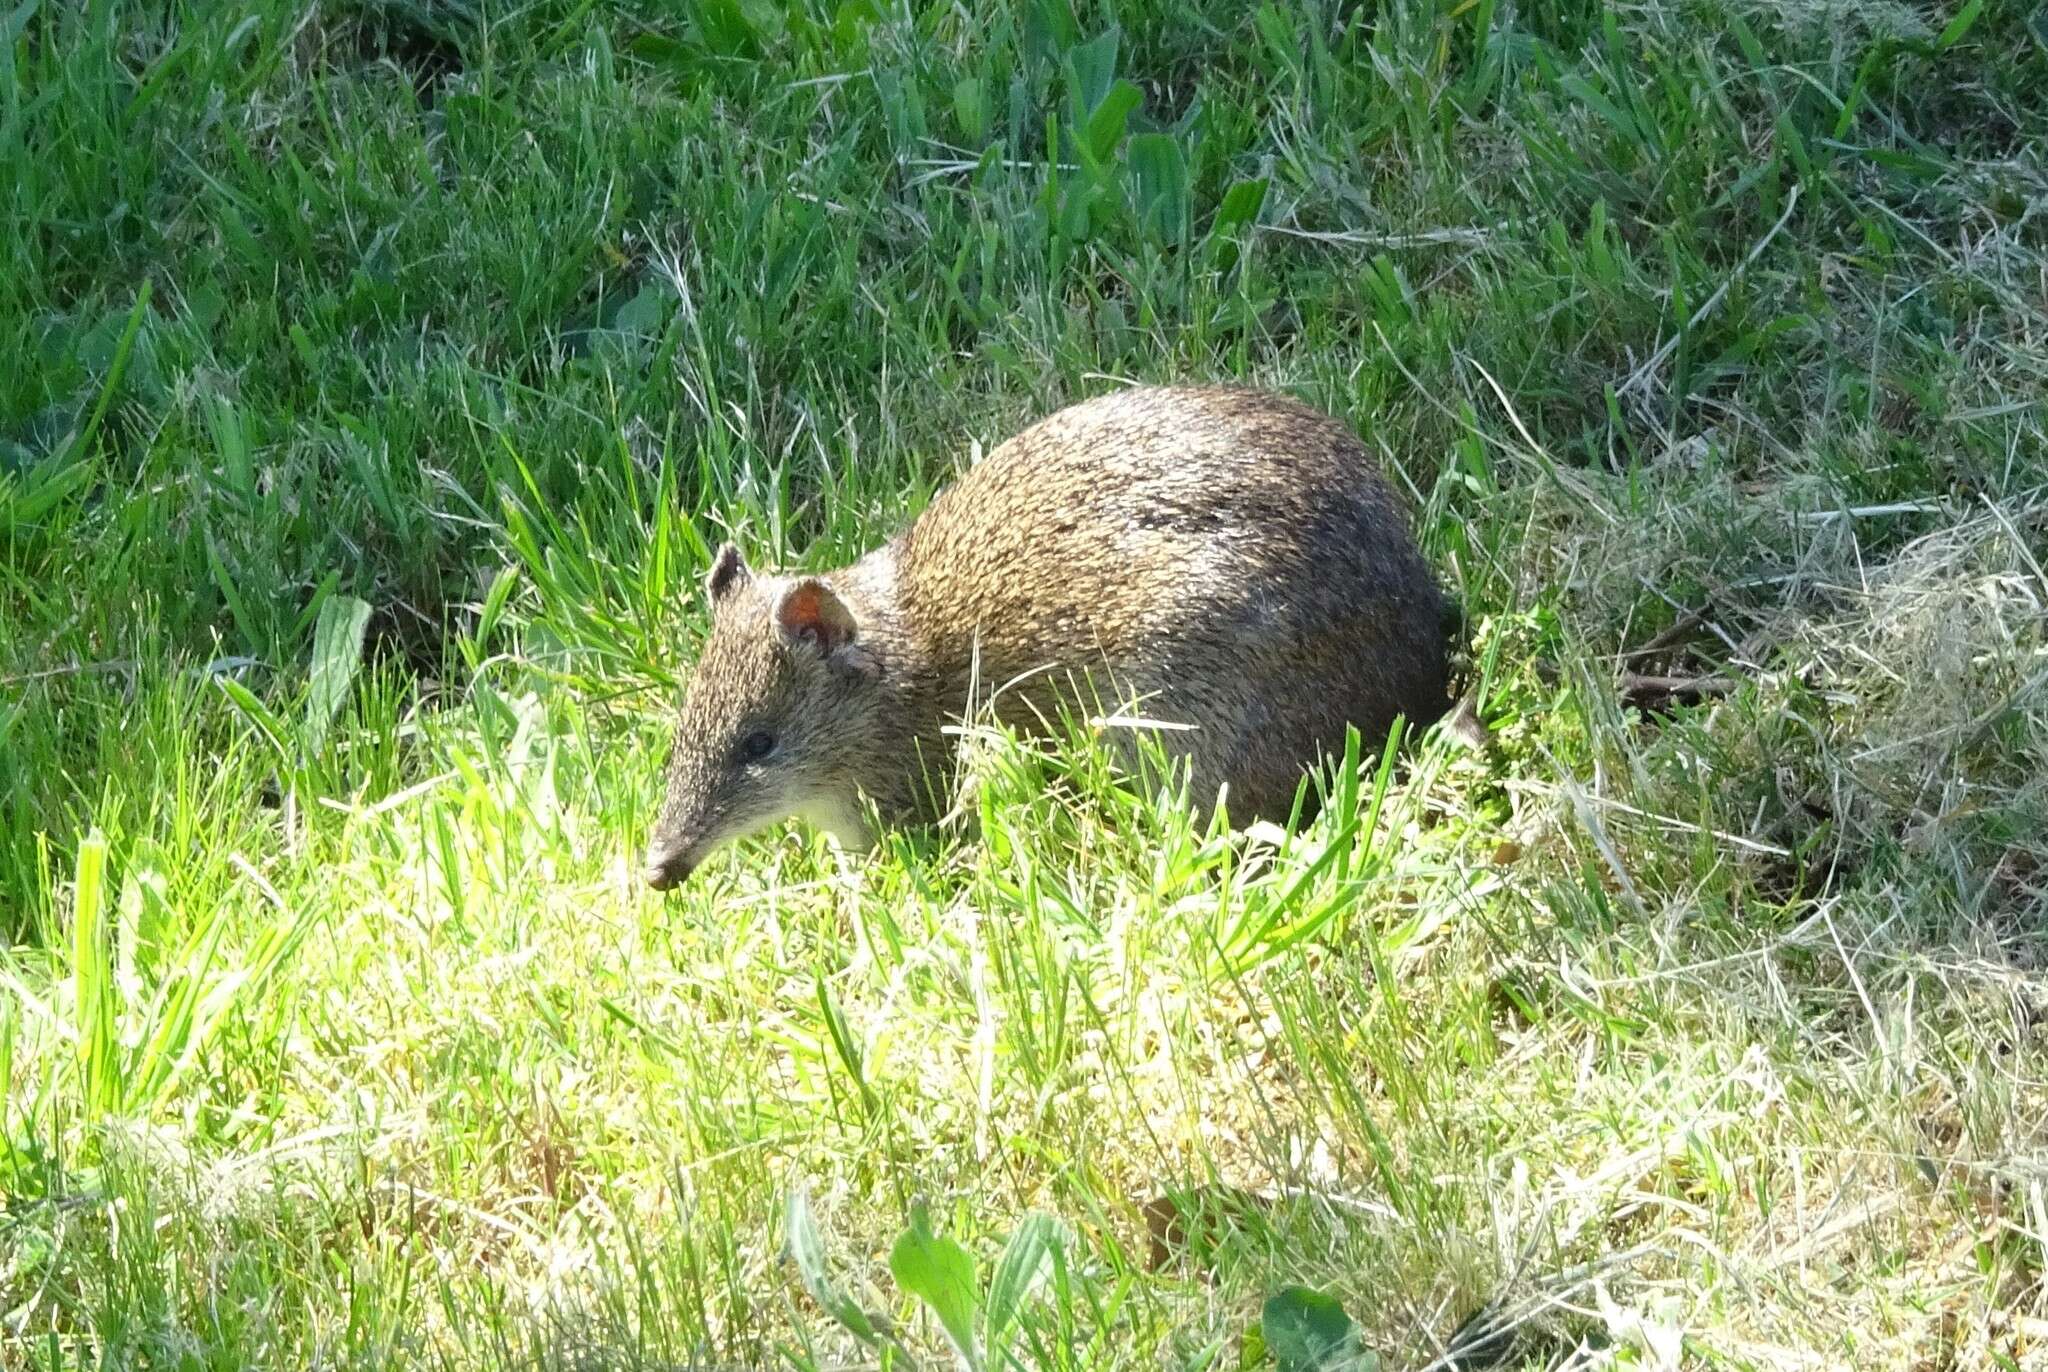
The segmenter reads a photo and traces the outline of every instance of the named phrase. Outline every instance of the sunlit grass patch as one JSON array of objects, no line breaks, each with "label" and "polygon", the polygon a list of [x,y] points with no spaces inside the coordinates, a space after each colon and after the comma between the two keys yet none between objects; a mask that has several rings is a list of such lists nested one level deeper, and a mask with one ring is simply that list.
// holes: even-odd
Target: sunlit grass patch
[{"label": "sunlit grass patch", "polygon": [[[1664,1367],[2030,1366],[2042,1349],[2043,912],[2048,912],[2048,522],[2040,140],[2048,35],[2023,6],[1167,5],[617,7],[549,3],[8,8],[0,22],[0,1310],[0,1365],[634,1367],[1090,1366]],[[972,785],[953,819],[853,858],[795,825],[734,848],[666,901],[636,879],[708,550],[733,535],[764,565],[837,566],[888,534],[954,470],[1038,414],[1124,379],[1253,379],[1341,412],[1390,471],[1468,622],[1467,676],[1492,742],[1364,740],[1313,783],[1328,802],[1285,832],[1227,833],[1120,766],[1088,721],[1045,743],[969,726]]]}]

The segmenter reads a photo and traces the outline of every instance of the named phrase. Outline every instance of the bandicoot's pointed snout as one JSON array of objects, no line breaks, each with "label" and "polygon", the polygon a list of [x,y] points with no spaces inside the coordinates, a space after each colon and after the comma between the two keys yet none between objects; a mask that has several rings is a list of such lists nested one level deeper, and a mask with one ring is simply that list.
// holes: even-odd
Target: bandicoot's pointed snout
[{"label": "bandicoot's pointed snout", "polygon": [[651,856],[643,870],[643,877],[649,886],[658,891],[666,891],[679,886],[688,879],[694,869],[694,864],[679,856],[658,856]]}]

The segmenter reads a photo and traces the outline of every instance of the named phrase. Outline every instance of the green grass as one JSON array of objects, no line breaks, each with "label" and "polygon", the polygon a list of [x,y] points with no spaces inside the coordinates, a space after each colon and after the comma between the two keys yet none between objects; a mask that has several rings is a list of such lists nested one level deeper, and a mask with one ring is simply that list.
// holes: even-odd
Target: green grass
[{"label": "green grass", "polygon": [[[1312,1332],[1341,1324],[1386,1367],[1520,1365],[1705,1368],[2026,1366],[2048,1352],[2048,18],[2024,4],[1409,1],[1294,7],[1185,0],[626,5],[405,0],[132,4],[0,3],[0,1274],[0,1366],[29,1368],[949,1366],[948,1326],[987,1367],[1330,1367]],[[1111,777],[1097,750],[976,737],[977,813],[850,863],[799,828],[738,848],[666,902],[635,882],[708,548],[734,532],[760,561],[832,566],[906,519],[973,449],[1116,379],[1226,378],[1280,385],[1348,417],[1412,498],[1429,553],[1468,611],[1487,752],[1432,738],[1384,772],[1376,739],[1324,774],[1335,801],[1297,833],[1238,841]],[[1644,678],[1711,679],[1673,699]]]}]

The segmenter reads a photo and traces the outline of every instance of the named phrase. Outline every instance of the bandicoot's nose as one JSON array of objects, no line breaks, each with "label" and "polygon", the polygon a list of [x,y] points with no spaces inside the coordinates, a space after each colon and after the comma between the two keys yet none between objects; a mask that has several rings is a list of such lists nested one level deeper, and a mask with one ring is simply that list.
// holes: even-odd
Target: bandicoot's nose
[{"label": "bandicoot's nose", "polygon": [[666,891],[678,886],[687,880],[693,869],[693,864],[680,857],[651,857],[643,871],[644,878],[649,886],[658,891]]}]

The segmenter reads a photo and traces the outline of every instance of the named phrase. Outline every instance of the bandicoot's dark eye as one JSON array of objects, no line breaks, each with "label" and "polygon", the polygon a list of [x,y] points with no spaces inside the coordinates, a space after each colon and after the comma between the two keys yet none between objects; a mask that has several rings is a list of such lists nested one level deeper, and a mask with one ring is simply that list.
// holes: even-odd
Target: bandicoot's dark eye
[{"label": "bandicoot's dark eye", "polygon": [[749,762],[759,762],[775,750],[776,743],[774,735],[764,730],[757,730],[746,736],[742,742],[740,751],[743,759]]}]

